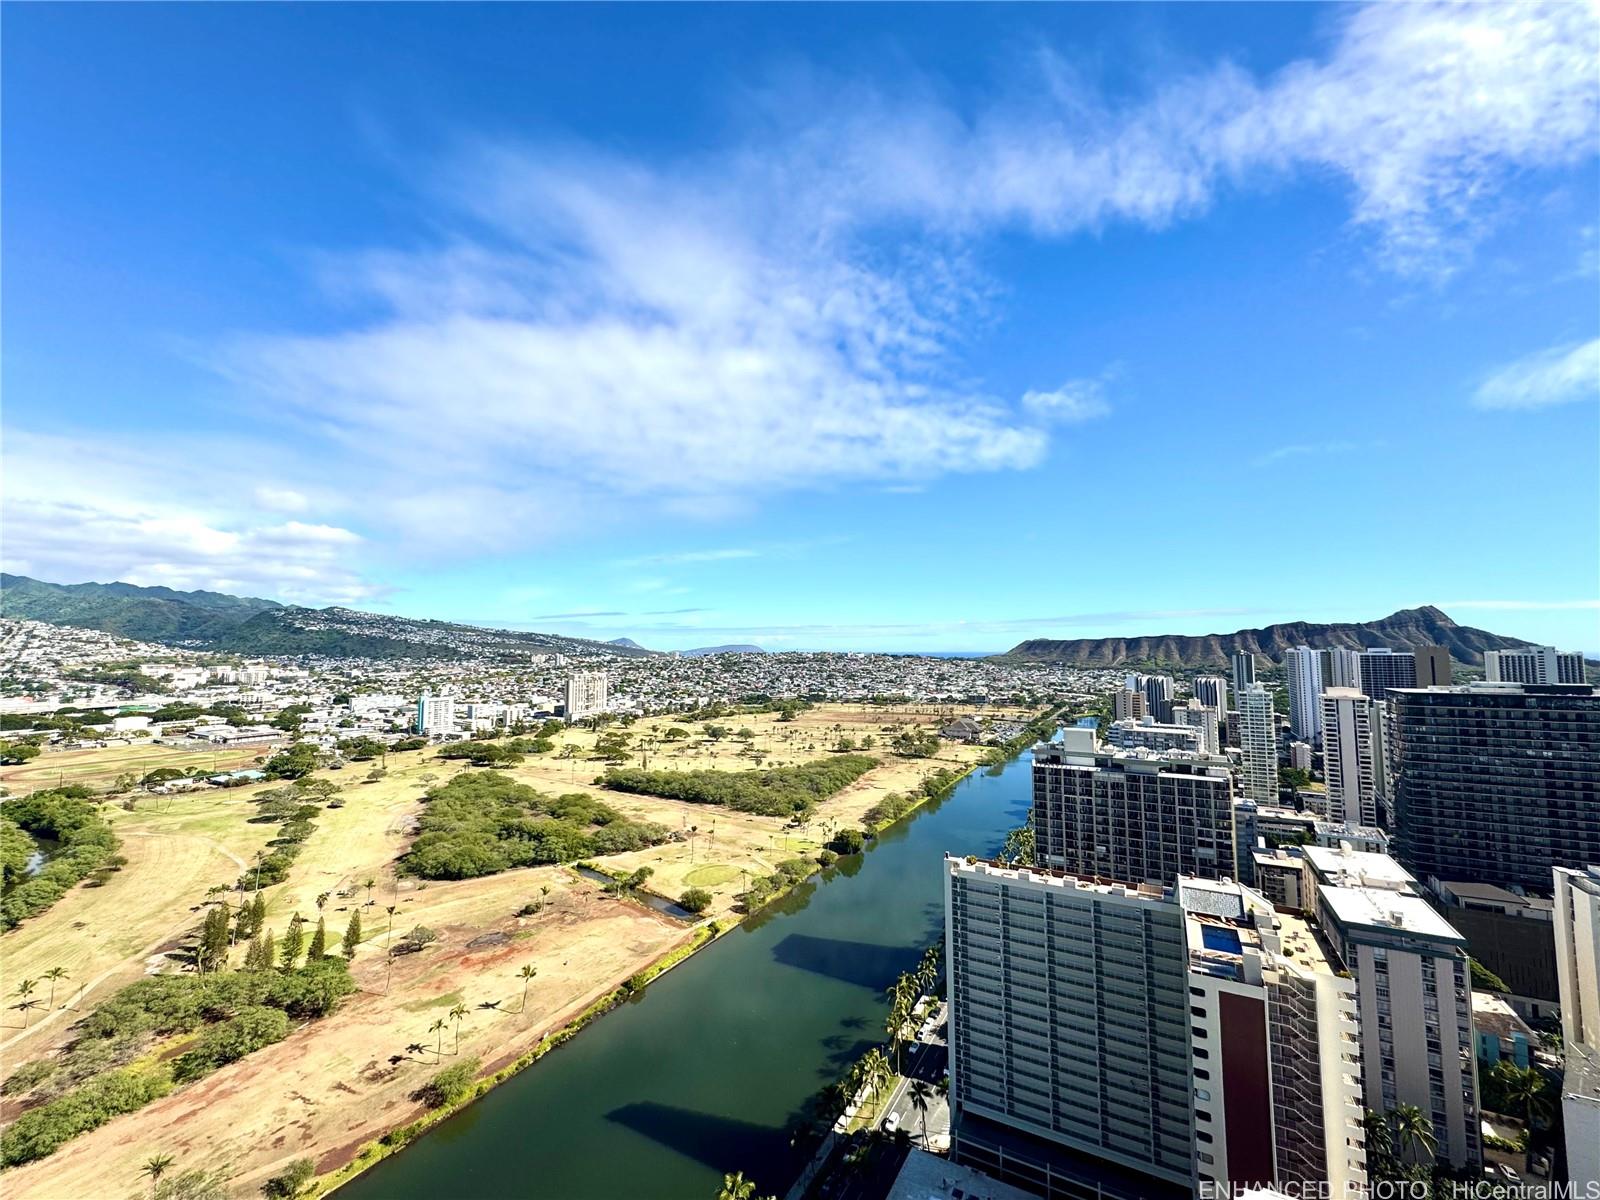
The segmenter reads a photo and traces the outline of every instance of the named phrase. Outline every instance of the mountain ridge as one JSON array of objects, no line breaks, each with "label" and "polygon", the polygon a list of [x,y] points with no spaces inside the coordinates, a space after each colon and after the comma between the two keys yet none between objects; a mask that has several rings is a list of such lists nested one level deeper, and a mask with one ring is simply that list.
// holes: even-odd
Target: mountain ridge
[{"label": "mountain ridge", "polygon": [[462,656],[467,652],[496,657],[535,653],[603,654],[633,656],[650,653],[641,649],[535,632],[514,631],[369,613],[340,606],[318,609],[214,592],[182,592],[123,583],[61,585],[16,575],[0,574],[0,616],[103,631],[136,640],[224,652],[290,657],[310,656],[394,659]]},{"label": "mountain ridge", "polygon": [[1287,622],[1225,634],[1185,635],[1148,635],[1128,638],[1028,639],[995,658],[1012,662],[1032,661],[1091,667],[1107,667],[1136,662],[1159,662],[1181,667],[1227,667],[1233,652],[1245,650],[1281,663],[1284,650],[1296,646],[1360,649],[1385,646],[1401,652],[1429,644],[1448,647],[1453,661],[1470,666],[1482,666],[1484,650],[1517,648],[1533,643],[1458,624],[1437,607],[1428,605],[1412,609],[1403,609],[1376,621],[1331,623]]}]

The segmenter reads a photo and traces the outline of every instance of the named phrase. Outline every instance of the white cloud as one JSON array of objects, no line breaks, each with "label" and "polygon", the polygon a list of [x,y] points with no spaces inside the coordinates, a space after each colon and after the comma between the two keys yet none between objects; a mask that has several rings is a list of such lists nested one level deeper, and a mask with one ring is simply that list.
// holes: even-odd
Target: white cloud
[{"label": "white cloud", "polygon": [[1495,371],[1482,382],[1473,397],[1477,407],[1489,409],[1529,409],[1600,398],[1600,337],[1585,343],[1560,345],[1522,358]]},{"label": "white cloud", "polygon": [[351,530],[330,524],[293,520],[264,523],[248,512],[228,511],[205,498],[228,495],[242,459],[213,445],[214,457],[187,459],[177,466],[158,449],[126,438],[114,448],[71,439],[8,431],[6,441],[6,486],[0,518],[4,528],[2,561],[6,570],[55,582],[107,581],[242,593],[306,604],[353,603],[382,594],[383,590],[364,581],[359,566],[363,540]]},{"label": "white cloud", "polygon": [[717,549],[660,553],[616,560],[615,566],[629,568],[650,565],[680,565],[757,558],[761,552],[750,548],[724,548]]},{"label": "white cloud", "polygon": [[[84,467],[9,489],[26,504],[61,497],[96,511],[90,531],[116,528],[133,542],[105,542],[106,561],[203,573],[237,561],[283,561],[285,581],[313,561],[330,591],[358,588],[357,550],[315,531],[357,525],[415,558],[517,549],[582,521],[590,528],[654,512],[702,522],[744,511],[775,491],[823,487],[920,488],[943,475],[1025,469],[1040,463],[1061,426],[1106,412],[1103,375],[1005,401],[966,375],[959,353],[970,328],[994,319],[998,292],[975,265],[985,237],[1008,232],[1055,239],[1120,223],[1156,230],[1201,214],[1229,192],[1323,178],[1349,191],[1352,229],[1372,233],[1381,262],[1399,272],[1438,278],[1457,268],[1493,222],[1505,178],[1594,155],[1596,24],[1589,6],[1386,4],[1338,11],[1321,53],[1260,76],[1225,61],[1163,70],[1142,94],[1109,98],[1047,53],[1037,73],[1019,72],[1012,94],[958,112],[913,79],[896,95],[829,79],[810,97],[786,88],[769,94],[768,117],[743,144],[648,164],[569,145],[473,144],[435,173],[429,197],[436,244],[319,256],[316,273],[361,316],[353,327],[320,335],[242,337],[217,362],[258,401],[255,412],[297,438],[245,513],[226,501],[248,456],[214,466],[174,438],[151,459],[181,468],[122,472],[110,482]],[[29,555],[68,575],[105,574],[59,536],[31,538]],[[263,526],[259,510],[299,520]]]},{"label": "white cloud", "polygon": [[1069,380],[1057,389],[1047,392],[1030,390],[1022,396],[1023,409],[1042,419],[1055,423],[1074,424],[1108,415],[1111,410],[1105,396],[1106,386],[1103,378]]},{"label": "white cloud", "polygon": [[285,512],[305,512],[312,504],[305,495],[292,489],[261,485],[254,489],[254,497],[258,506],[269,510]]}]

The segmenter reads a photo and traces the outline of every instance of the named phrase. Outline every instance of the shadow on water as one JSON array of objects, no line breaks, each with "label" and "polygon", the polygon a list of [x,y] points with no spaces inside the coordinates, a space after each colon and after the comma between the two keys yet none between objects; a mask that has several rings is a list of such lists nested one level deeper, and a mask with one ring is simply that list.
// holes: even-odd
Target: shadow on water
[{"label": "shadow on water", "polygon": [[678,1153],[694,1159],[719,1172],[729,1170],[729,1147],[738,1145],[752,1164],[787,1160],[790,1153],[789,1139],[785,1131],[722,1115],[654,1102],[635,1102],[612,1110],[606,1114],[606,1119],[637,1132]]},{"label": "shadow on water", "polygon": [[882,979],[891,979],[915,964],[916,958],[903,946],[889,946],[802,934],[790,934],[772,947],[772,959],[781,964],[820,974],[878,992],[882,990]]}]

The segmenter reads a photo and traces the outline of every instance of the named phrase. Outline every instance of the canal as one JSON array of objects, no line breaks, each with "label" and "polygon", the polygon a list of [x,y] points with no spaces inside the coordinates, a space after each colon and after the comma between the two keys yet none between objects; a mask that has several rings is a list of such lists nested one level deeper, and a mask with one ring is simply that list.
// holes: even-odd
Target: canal
[{"label": "canal", "polygon": [[948,796],[887,833],[867,852],[801,889],[652,984],[639,999],[601,1018],[578,1037],[339,1191],[340,1200],[714,1200],[724,1172],[742,1171],[757,1183],[759,1195],[783,1195],[805,1162],[788,1140],[808,1101],[869,1047],[884,1040],[885,989],[943,934],[941,858],[945,852],[984,855],[998,851],[1008,831],[1024,822],[1030,800],[1030,754],[999,768],[979,769]]}]

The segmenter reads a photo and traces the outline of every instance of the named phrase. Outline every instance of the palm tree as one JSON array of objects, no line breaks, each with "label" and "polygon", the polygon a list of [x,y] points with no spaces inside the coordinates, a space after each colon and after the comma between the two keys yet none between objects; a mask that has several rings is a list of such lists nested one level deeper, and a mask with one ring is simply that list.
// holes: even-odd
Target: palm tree
[{"label": "palm tree", "polygon": [[1518,1108],[1531,1131],[1536,1111],[1542,1112],[1545,1107],[1542,1103],[1545,1083],[1539,1072],[1531,1068],[1522,1069],[1506,1062],[1508,1070],[1500,1071],[1502,1094],[1507,1103]]},{"label": "palm tree", "polygon": [[926,1124],[929,1108],[934,1094],[932,1088],[922,1079],[912,1081],[909,1096],[912,1107],[919,1114],[924,1150],[928,1145],[928,1140]]},{"label": "palm tree", "polygon": [[443,1018],[437,1020],[430,1026],[428,1031],[437,1034],[436,1047],[436,1060],[442,1059],[442,1032],[447,1023]]},{"label": "palm tree", "polygon": [[368,894],[367,906],[373,906],[372,891],[377,881],[374,877],[369,876],[364,879],[363,884]]},{"label": "palm tree", "polygon": [[27,1029],[29,1022],[29,1013],[34,1009],[41,1006],[41,1002],[33,999],[27,999],[13,1006],[16,1009],[22,1012],[24,1016],[24,1028]]},{"label": "palm tree", "polygon": [[152,1186],[152,1196],[155,1195],[160,1180],[175,1161],[172,1155],[163,1153],[152,1156],[142,1167],[140,1174],[150,1178]]},{"label": "palm tree", "polygon": [[407,1045],[404,1052],[409,1056],[413,1056],[421,1053],[425,1051],[425,1044],[414,1042]]},{"label": "palm tree", "polygon": [[50,986],[48,1006],[53,1008],[54,991],[58,981],[69,976],[67,970],[59,965],[43,972],[43,978],[49,981]]},{"label": "palm tree", "polygon": [[1436,1155],[1437,1141],[1430,1118],[1417,1105],[1400,1105],[1389,1113],[1394,1129],[1394,1142],[1401,1158],[1405,1158],[1409,1152],[1416,1151],[1421,1158],[1431,1159]]},{"label": "palm tree", "polygon": [[31,978],[23,978],[18,984],[15,990],[17,995],[26,1000],[36,988],[38,982]]},{"label": "palm tree", "polygon": [[461,1019],[469,1012],[464,1005],[458,1003],[450,1009],[448,1016],[455,1022],[453,1054],[459,1054],[459,1032]]},{"label": "palm tree", "polygon": [[725,1174],[722,1186],[718,1194],[717,1200],[750,1200],[754,1193],[755,1186],[753,1181],[746,1180],[741,1171],[731,1174]]},{"label": "palm tree", "polygon": [[524,965],[517,974],[523,981],[522,999],[518,1012],[524,1012],[526,1005],[526,996],[529,984],[537,974],[537,969],[532,963]]}]

